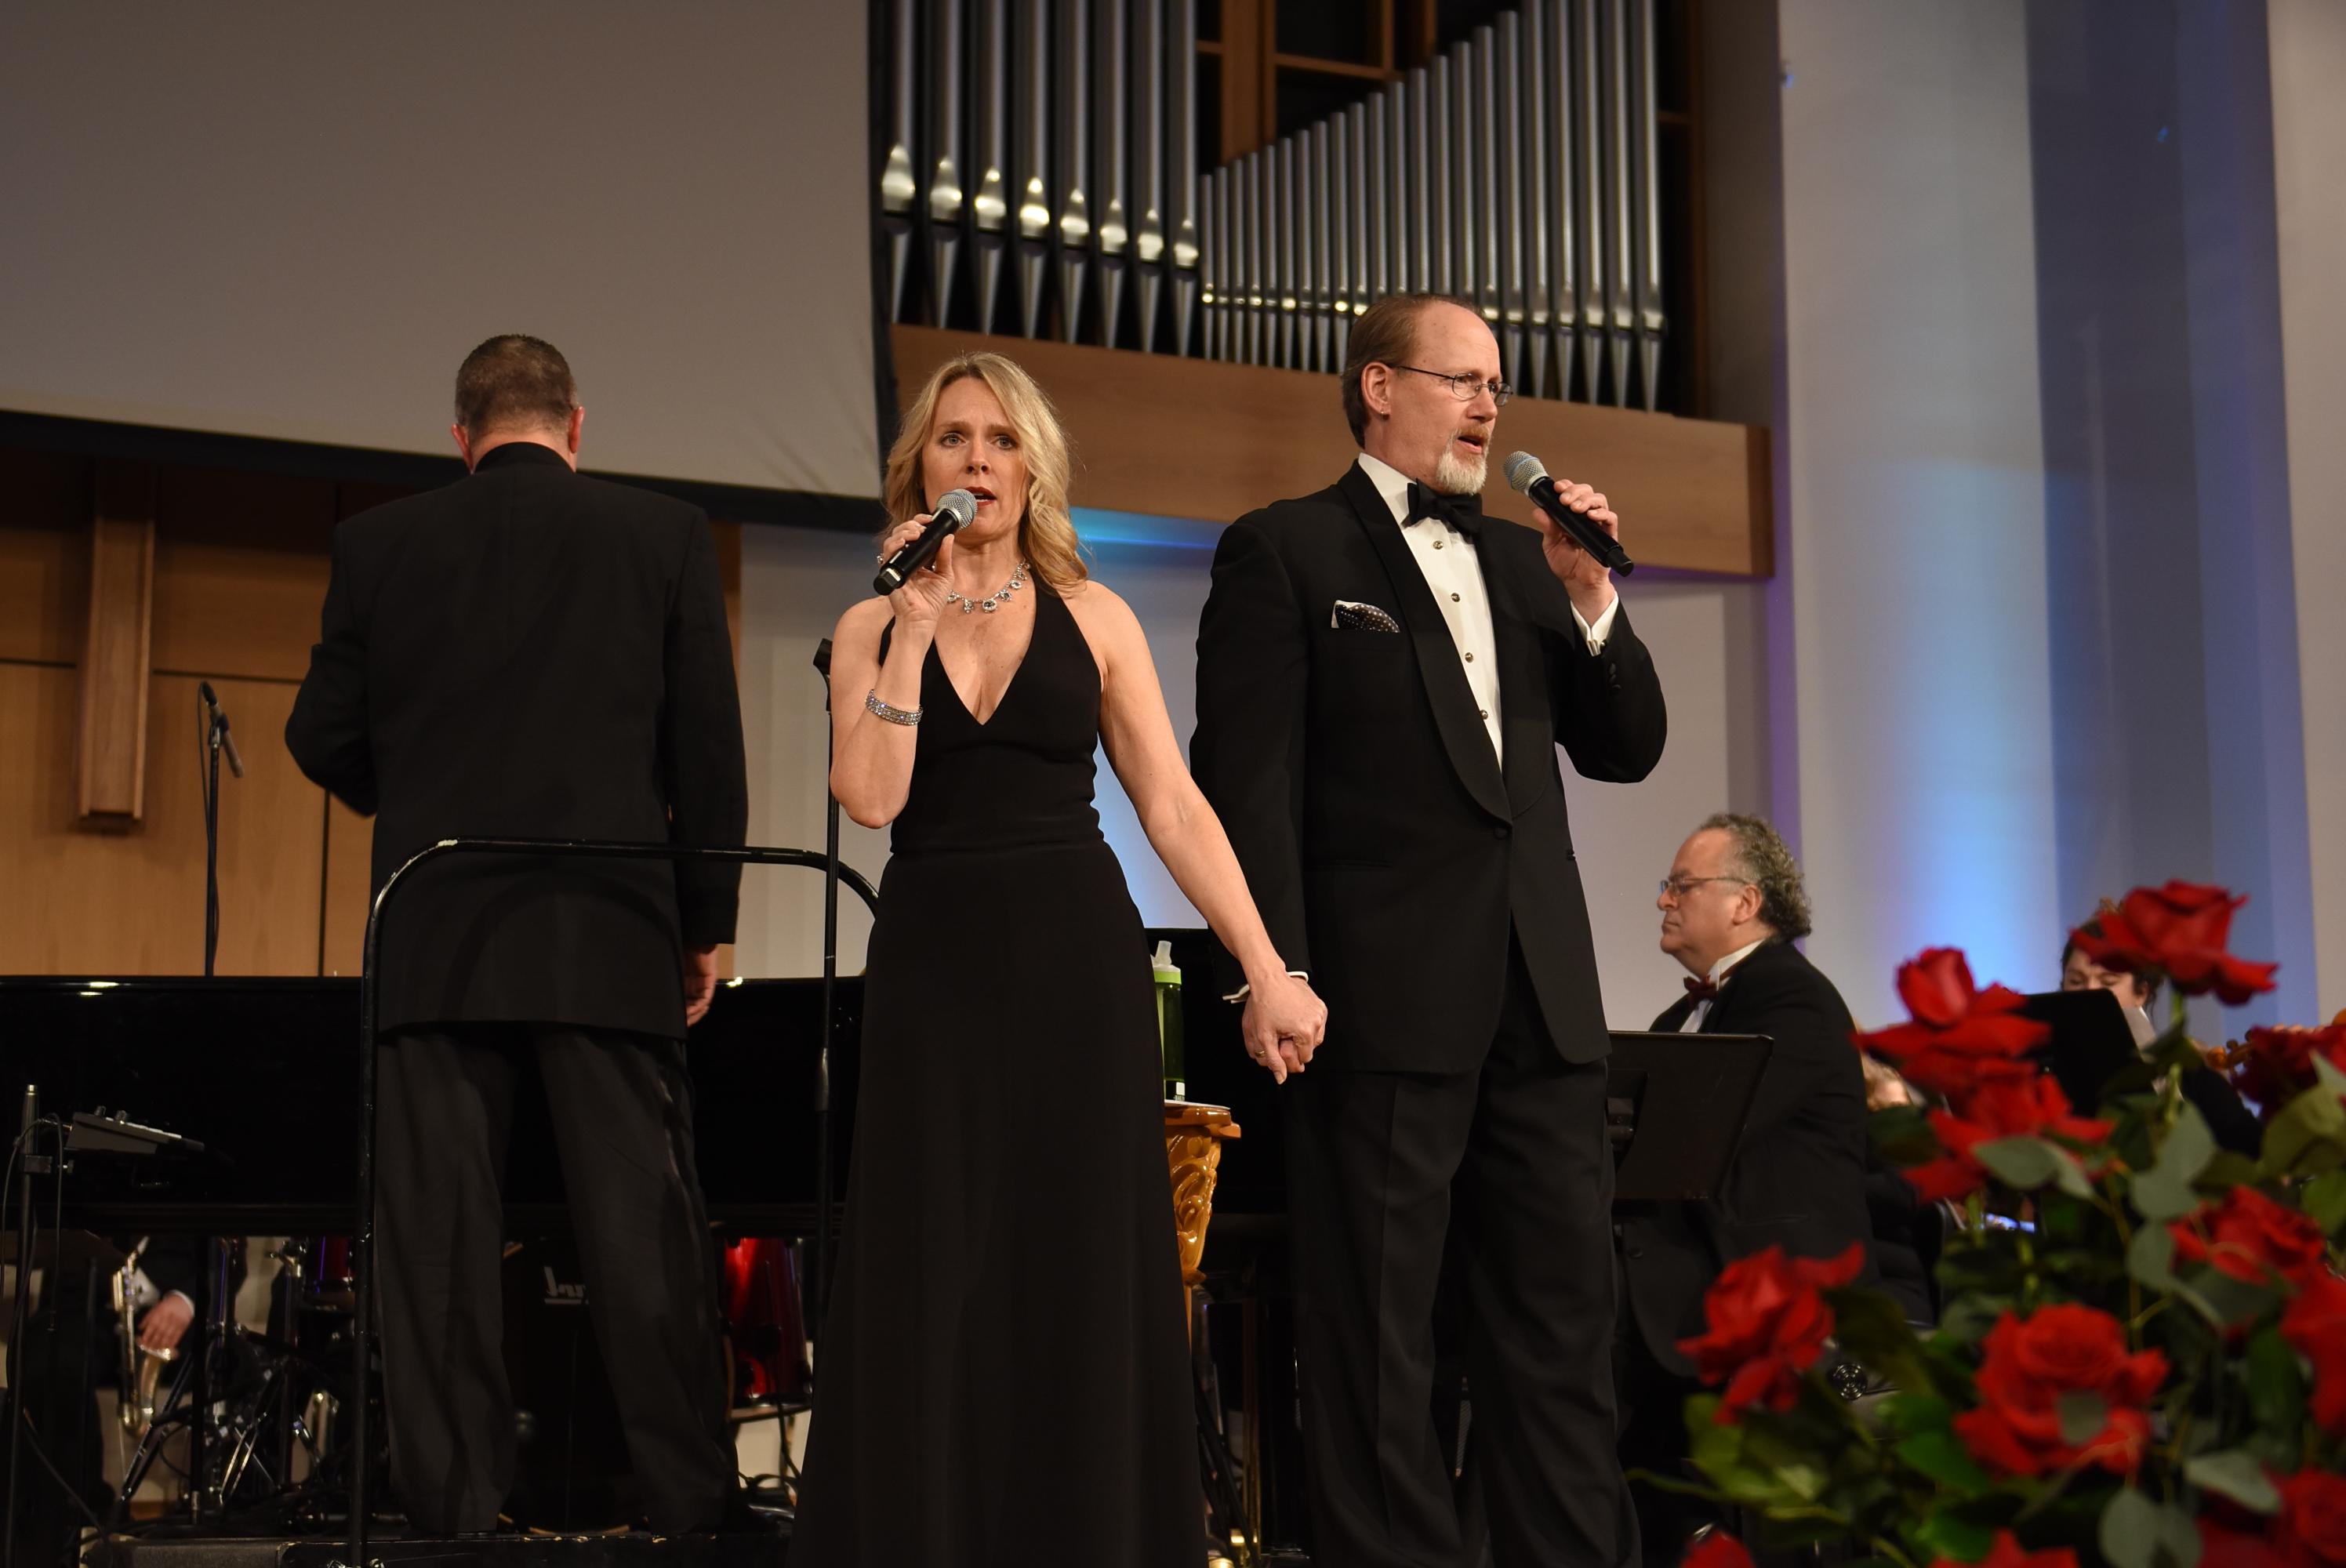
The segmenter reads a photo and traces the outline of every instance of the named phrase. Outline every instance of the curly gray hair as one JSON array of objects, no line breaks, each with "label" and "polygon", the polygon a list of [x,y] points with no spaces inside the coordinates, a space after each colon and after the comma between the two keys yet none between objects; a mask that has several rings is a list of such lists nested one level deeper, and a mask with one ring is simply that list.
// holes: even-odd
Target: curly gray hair
[{"label": "curly gray hair", "polygon": [[1701,824],[1701,830],[1719,830],[1728,833],[1735,843],[1735,872],[1759,888],[1762,898],[1760,917],[1780,940],[1789,942],[1809,935],[1811,930],[1810,910],[1799,865],[1779,835],[1764,819],[1750,815],[1723,812],[1713,815]]}]

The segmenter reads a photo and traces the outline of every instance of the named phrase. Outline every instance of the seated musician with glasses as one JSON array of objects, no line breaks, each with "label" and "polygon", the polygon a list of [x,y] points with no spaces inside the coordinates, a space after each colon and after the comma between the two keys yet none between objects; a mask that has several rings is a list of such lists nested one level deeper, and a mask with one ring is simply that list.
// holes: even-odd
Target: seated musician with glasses
[{"label": "seated musician with glasses", "polygon": [[[1686,992],[1652,1023],[1656,1033],[1768,1035],[1773,1049],[1719,1194],[1711,1201],[1617,1205],[1617,1232],[1626,1288],[1621,1335],[1624,1467],[1679,1474],[1687,1450],[1681,1407],[1696,1388],[1678,1340],[1702,1333],[1704,1291],[1727,1263],[1777,1244],[1791,1256],[1834,1257],[1858,1240],[1869,1244],[1863,1284],[1879,1285],[1867,1197],[1867,1091],[1850,1012],[1834,985],[1792,943],[1810,931],[1809,906],[1797,863],[1771,827],[1754,816],[1718,814],[1684,841],[1658,891],[1661,948],[1687,969]],[[1675,1563],[1687,1537],[1708,1519],[1686,1500],[1636,1487],[1647,1561]]]}]

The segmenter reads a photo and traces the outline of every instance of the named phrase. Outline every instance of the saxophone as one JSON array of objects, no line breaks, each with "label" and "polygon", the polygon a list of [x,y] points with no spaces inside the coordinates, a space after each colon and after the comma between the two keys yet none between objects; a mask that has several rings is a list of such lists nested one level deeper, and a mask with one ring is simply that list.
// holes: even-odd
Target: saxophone
[{"label": "saxophone", "polygon": [[113,1304],[117,1317],[120,1355],[117,1418],[128,1439],[134,1444],[143,1441],[156,1416],[161,1373],[177,1356],[176,1349],[150,1350],[138,1342],[137,1320],[143,1308],[151,1304],[152,1289],[140,1274],[140,1263],[148,1238],[142,1237],[110,1278]]}]

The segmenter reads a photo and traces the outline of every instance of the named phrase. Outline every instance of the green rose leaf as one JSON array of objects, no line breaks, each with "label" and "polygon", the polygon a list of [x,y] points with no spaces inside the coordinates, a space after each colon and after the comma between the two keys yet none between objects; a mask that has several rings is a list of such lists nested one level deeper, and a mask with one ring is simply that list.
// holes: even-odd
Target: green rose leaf
[{"label": "green rose leaf", "polygon": [[2300,1203],[2303,1211],[2316,1221],[2326,1234],[2334,1237],[2346,1226],[2346,1172],[2332,1172],[2307,1181],[2300,1190]]},{"label": "green rose leaf", "polygon": [[2132,1278],[2147,1288],[2160,1291],[2171,1290],[2178,1284],[2172,1267],[2175,1247],[2173,1234],[2162,1224],[2148,1224],[2135,1232],[2128,1246],[2127,1257],[2127,1272]]},{"label": "green rose leaf", "polygon": [[2271,1513],[2280,1507],[2279,1492],[2255,1457],[2236,1449],[2195,1456],[2185,1464],[2185,1477],[2191,1483],[2219,1493],[2259,1513]]},{"label": "green rose leaf", "polygon": [[2246,1351],[2245,1369],[2249,1406],[2257,1428],[2290,1461],[2281,1468],[2295,1470],[2294,1458],[2300,1449],[2306,1399],[2305,1380],[2297,1354],[2275,1327],[2268,1327],[2250,1337]]},{"label": "green rose leaf", "polygon": [[1973,1146],[1972,1157],[2005,1185],[2020,1190],[2034,1190],[2055,1178],[2054,1147],[2041,1139],[2024,1135],[1984,1141]]},{"label": "green rose leaf", "polygon": [[2346,1068],[2341,1068],[2325,1055],[2316,1053],[2310,1058],[2317,1077],[2317,1086],[2328,1089],[2334,1095],[2346,1095]]},{"label": "green rose leaf", "polygon": [[1902,1461],[1944,1490],[1966,1500],[1986,1493],[1991,1481],[1950,1431],[1943,1429],[1918,1432],[1900,1440],[1892,1451]]},{"label": "green rose leaf", "polygon": [[2216,1141],[2198,1109],[2186,1102],[2152,1168],[2133,1176],[2131,1186],[2135,1207],[2146,1220],[2156,1222],[2180,1218],[2198,1207],[2201,1201],[2194,1183],[2217,1152]]},{"label": "green rose leaf", "polygon": [[2055,1400],[2055,1409],[2062,1441],[2073,1447],[2082,1446],[2101,1433],[2108,1424],[2108,1410],[2100,1396],[2091,1391],[2072,1390],[2060,1393]]},{"label": "green rose leaf", "polygon": [[1747,1429],[1739,1423],[1719,1424],[1713,1418],[1719,1401],[1715,1394],[1689,1398],[1683,1412],[1689,1441],[1689,1456],[1698,1471],[1724,1495],[1741,1505],[1762,1507],[1770,1504],[1790,1504],[1799,1501],[1770,1473],[1748,1461],[1745,1451]]},{"label": "green rose leaf", "polygon": [[2191,1514],[2181,1509],[2161,1504],[2128,1486],[2118,1491],[2102,1512],[2097,1535],[2104,1555],[2114,1568],[2197,1568],[2200,1541]]},{"label": "green rose leaf", "polygon": [[2346,1104],[2339,1096],[2343,1091],[2325,1083],[2297,1095],[2267,1126],[2259,1172],[2260,1179],[2295,1174],[2301,1176],[2334,1171],[2346,1164]]},{"label": "green rose leaf", "polygon": [[1915,1532],[1916,1538],[1930,1557],[1961,1563],[1976,1563],[1992,1549],[1995,1528],[1990,1523],[1967,1517],[1959,1511],[1943,1509],[1933,1512]]},{"label": "green rose leaf", "polygon": [[2017,1190],[2033,1191],[2051,1182],[2075,1196],[2092,1198],[2093,1187],[2073,1155],[2044,1138],[2022,1135],[1981,1142],[1971,1151],[1974,1159],[2000,1180]]}]

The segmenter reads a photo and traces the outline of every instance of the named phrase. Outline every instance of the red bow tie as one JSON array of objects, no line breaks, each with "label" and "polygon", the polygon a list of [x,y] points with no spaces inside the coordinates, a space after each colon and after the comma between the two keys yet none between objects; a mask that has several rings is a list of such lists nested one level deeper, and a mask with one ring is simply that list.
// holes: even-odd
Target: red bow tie
[{"label": "red bow tie", "polygon": [[1719,983],[1707,977],[1689,977],[1683,982],[1688,996],[1698,1003],[1714,999],[1719,993]]}]

